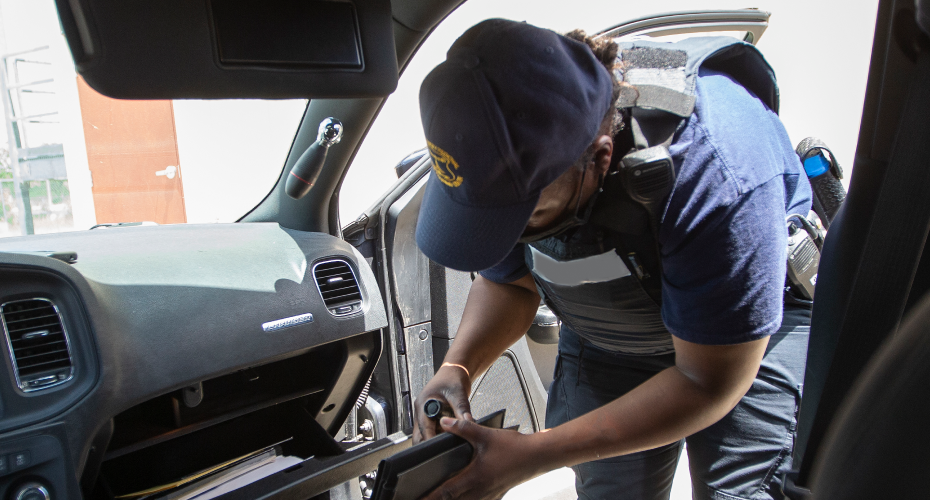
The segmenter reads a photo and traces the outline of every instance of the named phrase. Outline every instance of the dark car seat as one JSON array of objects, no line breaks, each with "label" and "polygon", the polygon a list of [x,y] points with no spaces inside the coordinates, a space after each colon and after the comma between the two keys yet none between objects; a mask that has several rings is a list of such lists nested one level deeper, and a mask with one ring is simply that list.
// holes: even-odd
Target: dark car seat
[{"label": "dark car seat", "polygon": [[901,319],[916,311],[917,303],[930,289],[930,247],[924,247],[930,225],[930,121],[930,41],[924,31],[930,0],[919,0],[916,13],[914,0],[881,0],[856,159],[847,197],[826,238],[818,276],[804,386],[794,457],[795,471],[787,477],[785,492],[793,499],[809,498],[801,488],[812,484],[812,467],[823,449],[823,439],[836,424],[839,410],[857,379],[885,341],[896,337]]},{"label": "dark car seat", "polygon": [[826,438],[818,460],[814,467],[812,493],[816,500],[898,499],[927,498],[930,492],[930,396],[930,294],[927,294],[908,316],[901,328],[875,355],[850,392]]}]

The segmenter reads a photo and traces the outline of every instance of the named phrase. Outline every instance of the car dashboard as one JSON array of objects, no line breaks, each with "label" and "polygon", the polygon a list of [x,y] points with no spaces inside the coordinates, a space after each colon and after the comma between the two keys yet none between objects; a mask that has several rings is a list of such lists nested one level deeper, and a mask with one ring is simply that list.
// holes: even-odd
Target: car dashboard
[{"label": "car dashboard", "polygon": [[324,454],[356,401],[348,395],[361,393],[380,355],[386,316],[376,278],[360,254],[350,245],[332,236],[285,229],[272,222],[111,228],[0,240],[0,315],[4,321],[0,375],[0,499],[37,483],[61,498],[141,498],[138,493],[270,446],[301,460]]}]

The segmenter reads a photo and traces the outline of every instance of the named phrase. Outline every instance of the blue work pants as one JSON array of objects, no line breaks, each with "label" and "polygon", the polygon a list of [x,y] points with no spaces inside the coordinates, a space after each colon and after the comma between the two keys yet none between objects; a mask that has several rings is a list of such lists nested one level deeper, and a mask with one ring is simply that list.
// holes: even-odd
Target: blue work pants
[{"label": "blue work pants", "polygon": [[[806,358],[811,311],[787,306],[780,330],[771,336],[758,375],[751,388],[733,410],[720,421],[686,439],[694,499],[736,500],[781,499],[780,486],[781,476],[790,469]],[[674,354],[659,356],[625,356],[600,349],[563,327],[560,340],[554,380],[550,388],[546,427],[553,427],[610,403],[656,374],[674,364]],[[682,446],[681,441],[655,449],[573,466],[579,499],[634,499],[639,500],[668,499]]]}]

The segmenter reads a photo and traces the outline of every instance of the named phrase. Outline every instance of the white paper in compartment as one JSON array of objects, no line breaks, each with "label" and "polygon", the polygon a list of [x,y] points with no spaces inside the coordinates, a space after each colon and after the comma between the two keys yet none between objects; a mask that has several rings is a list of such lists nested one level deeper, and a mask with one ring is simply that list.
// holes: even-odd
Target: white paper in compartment
[{"label": "white paper in compartment", "polygon": [[198,495],[191,498],[191,500],[209,500],[231,491],[235,490],[251,483],[305,461],[299,457],[289,456],[282,457],[277,457],[274,461],[234,478]]}]

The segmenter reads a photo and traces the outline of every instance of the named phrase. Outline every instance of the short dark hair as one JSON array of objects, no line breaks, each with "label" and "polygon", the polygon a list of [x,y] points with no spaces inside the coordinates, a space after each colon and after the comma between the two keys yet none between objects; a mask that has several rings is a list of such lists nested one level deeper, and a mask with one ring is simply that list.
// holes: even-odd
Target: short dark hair
[{"label": "short dark hair", "polygon": [[[619,46],[612,39],[604,37],[589,37],[584,30],[577,29],[565,34],[567,38],[584,43],[592,51],[596,58],[610,73],[612,81],[612,92],[611,105],[606,113],[599,129],[598,135],[608,135],[613,138],[617,135],[622,126],[622,117],[615,106],[620,95],[622,87],[628,84],[617,79],[615,71],[618,59]],[[581,155],[575,165],[582,169],[593,159],[594,151],[592,143]]]}]

